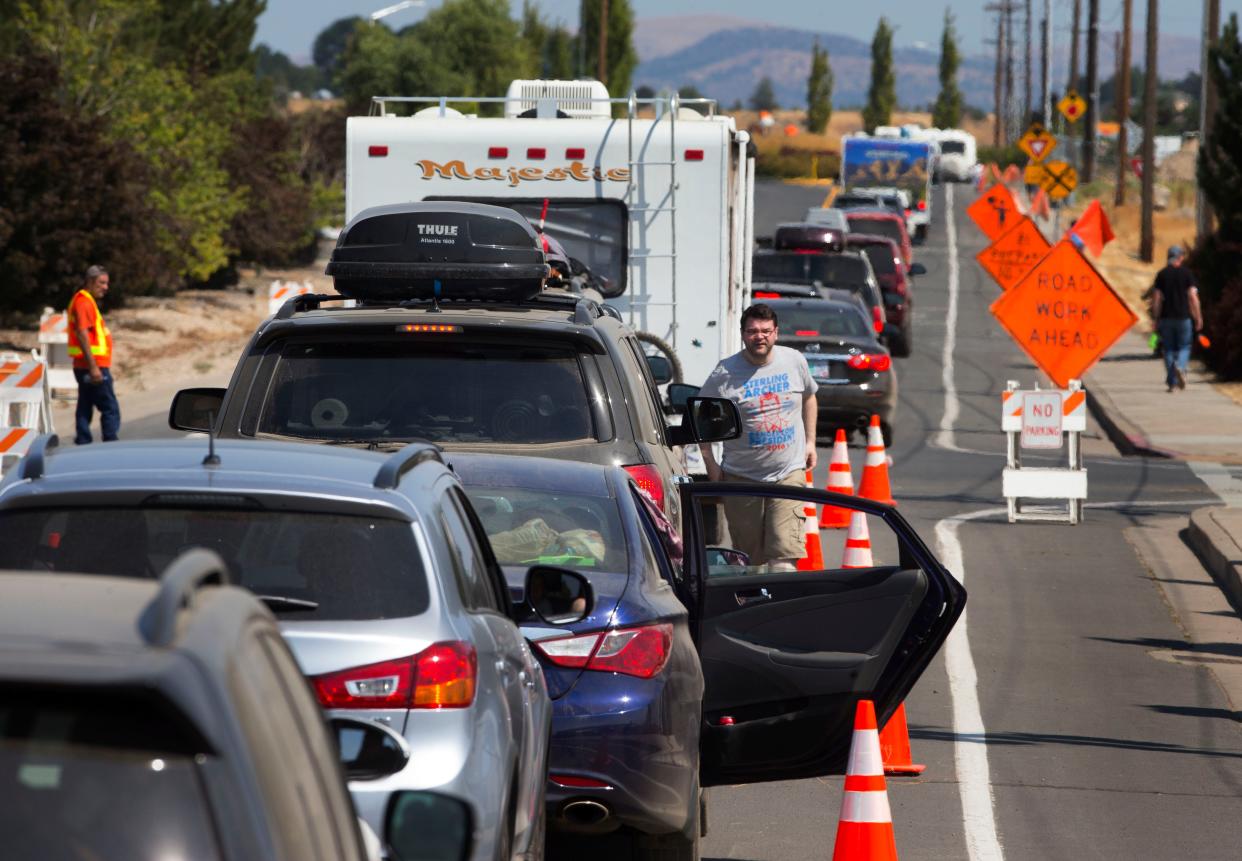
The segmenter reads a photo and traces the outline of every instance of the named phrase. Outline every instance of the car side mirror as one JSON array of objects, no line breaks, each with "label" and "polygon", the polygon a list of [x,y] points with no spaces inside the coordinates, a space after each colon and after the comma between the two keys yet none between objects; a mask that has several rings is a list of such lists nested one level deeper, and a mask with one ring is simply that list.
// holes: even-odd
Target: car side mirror
[{"label": "car side mirror", "polygon": [[572,624],[588,617],[594,606],[593,590],[587,578],[578,572],[549,566],[533,566],[528,570],[525,585],[525,603],[538,618],[551,625]]},{"label": "car side mirror", "polygon": [[671,362],[666,356],[658,355],[651,355],[646,357],[647,364],[656,385],[662,385],[672,382],[673,378],[673,370]]},{"label": "car side mirror", "polygon": [[383,778],[399,772],[408,764],[411,753],[408,743],[401,735],[388,726],[369,720],[339,717],[330,719],[329,724],[335,737],[340,758],[347,780],[371,780]]},{"label": "car side mirror", "polygon": [[683,410],[687,405],[688,399],[698,394],[701,387],[693,385],[681,383],[673,383],[668,386],[667,393],[668,401],[670,406],[678,410]]},{"label": "car side mirror", "polygon": [[742,427],[741,415],[735,403],[726,398],[706,397],[689,397],[687,401],[681,425],[666,427],[666,438],[670,446],[718,442],[734,439],[740,436]]},{"label": "car side mirror", "polygon": [[226,390],[222,388],[192,388],[181,390],[175,395],[171,405],[168,420],[170,428],[177,430],[208,433],[213,416],[219,417]]},{"label": "car side mirror", "polygon": [[462,800],[438,793],[418,790],[399,790],[390,794],[384,817],[384,838],[389,850],[389,856],[397,861],[464,861],[471,855],[473,827],[469,805]]},{"label": "car side mirror", "polygon": [[927,269],[923,264],[915,262],[909,268],[909,275],[914,276],[924,275],[927,273]]}]

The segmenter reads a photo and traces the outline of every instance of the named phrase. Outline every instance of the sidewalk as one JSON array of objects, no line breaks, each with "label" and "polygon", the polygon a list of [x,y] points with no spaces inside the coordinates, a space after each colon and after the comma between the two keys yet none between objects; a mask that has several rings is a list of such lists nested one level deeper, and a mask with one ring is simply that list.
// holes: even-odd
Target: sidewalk
[{"label": "sidewalk", "polygon": [[1192,360],[1185,391],[1166,392],[1163,361],[1149,350],[1145,336],[1133,330],[1122,338],[1085,377],[1089,406],[1098,423],[1123,454],[1171,458],[1187,461],[1198,476],[1224,501],[1224,507],[1203,508],[1191,513],[1186,538],[1238,612],[1242,614],[1242,407],[1210,385],[1213,376]]}]

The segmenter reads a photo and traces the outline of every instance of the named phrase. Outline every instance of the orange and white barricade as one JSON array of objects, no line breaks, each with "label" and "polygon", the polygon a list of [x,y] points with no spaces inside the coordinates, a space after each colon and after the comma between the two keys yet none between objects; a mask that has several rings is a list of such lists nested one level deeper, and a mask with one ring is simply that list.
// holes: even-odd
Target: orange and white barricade
[{"label": "orange and white barricade", "polygon": [[[1021,520],[1067,522],[1074,524],[1081,522],[1084,502],[1087,497],[1087,471],[1083,462],[1079,435],[1086,430],[1086,393],[1079,380],[1070,380],[1068,389],[1045,389],[1019,390],[1017,381],[1008,381],[1007,390],[1002,393],[1002,430],[1007,436],[1007,463],[1002,475],[1002,491],[1007,501],[1009,523]],[[1052,451],[1067,448],[1067,465],[1063,467],[1023,467],[1021,452],[1025,449]],[[1047,506],[1023,509],[1023,500],[1065,500],[1065,511]]]},{"label": "orange and white barricade", "polygon": [[39,435],[38,431],[32,428],[16,428],[0,427],[0,474],[17,462],[25,455],[31,444]]},{"label": "orange and white barricade", "polygon": [[76,395],[77,383],[73,373],[72,360],[68,352],[68,312],[45,307],[41,318],[38,339],[40,356],[45,362],[49,389],[54,393],[58,391],[67,391]]},{"label": "orange and white barricade", "polygon": [[306,282],[301,283],[273,281],[269,288],[269,315],[276,314],[284,303],[295,296],[314,293],[312,286]]}]

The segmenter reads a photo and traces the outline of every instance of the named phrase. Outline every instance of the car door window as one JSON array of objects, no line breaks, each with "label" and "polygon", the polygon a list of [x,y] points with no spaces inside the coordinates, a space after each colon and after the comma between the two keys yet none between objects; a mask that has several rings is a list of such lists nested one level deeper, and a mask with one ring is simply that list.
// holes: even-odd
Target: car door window
[{"label": "car door window", "polygon": [[479,544],[455,489],[449,489],[441,497],[440,516],[446,531],[449,547],[463,600],[467,608],[471,610],[501,612],[503,607],[497,596]]},{"label": "car door window", "polygon": [[848,498],[846,510],[822,506],[839,498],[805,487],[801,470],[789,482],[746,485],[699,483],[682,486],[686,578],[699,585],[692,613],[705,676],[702,784],[799,778],[841,772],[848,754],[854,704],[861,698],[873,699],[883,720],[895,709],[939,648],[964,605],[964,592],[894,509],[865,499]]},{"label": "car door window", "polygon": [[625,342],[632,373],[636,375],[634,382],[644,390],[640,397],[641,403],[638,407],[645,415],[652,443],[663,444],[663,412],[658,399],[658,390],[646,361],[646,355],[637,339],[632,337],[626,337]]}]

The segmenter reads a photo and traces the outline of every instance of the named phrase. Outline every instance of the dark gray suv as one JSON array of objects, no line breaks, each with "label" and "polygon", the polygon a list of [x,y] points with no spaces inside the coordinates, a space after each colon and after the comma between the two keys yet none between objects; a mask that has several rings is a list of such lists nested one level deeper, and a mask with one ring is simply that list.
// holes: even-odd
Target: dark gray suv
[{"label": "dark gray suv", "polygon": [[702,422],[667,425],[656,385],[666,382],[667,361],[658,356],[650,365],[635,332],[608,308],[582,296],[542,289],[547,270],[535,233],[521,216],[501,207],[445,202],[373,209],[361,213],[343,232],[329,268],[341,293],[357,298],[359,307],[343,307],[334,297],[309,295],[290,301],[256,331],[226,390],[198,389],[180,392],[169,415],[172,428],[204,431],[212,414],[219,437],[312,441],[384,449],[415,441],[430,441],[445,449],[512,453],[622,466],[677,520],[679,503],[676,485],[687,478],[679,446],[728,438],[737,432],[736,407],[716,398],[690,412],[700,416],[704,407],[719,414],[714,433]]}]

